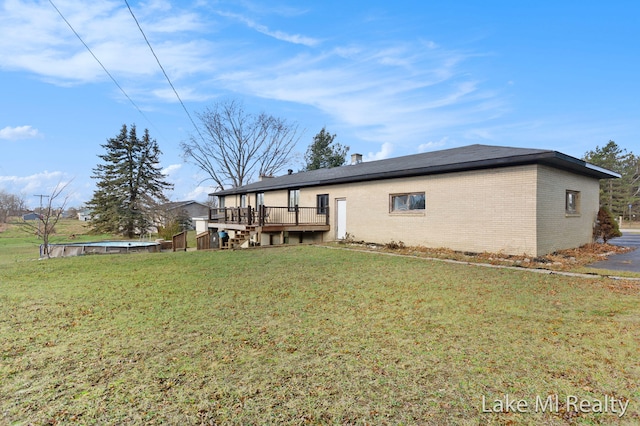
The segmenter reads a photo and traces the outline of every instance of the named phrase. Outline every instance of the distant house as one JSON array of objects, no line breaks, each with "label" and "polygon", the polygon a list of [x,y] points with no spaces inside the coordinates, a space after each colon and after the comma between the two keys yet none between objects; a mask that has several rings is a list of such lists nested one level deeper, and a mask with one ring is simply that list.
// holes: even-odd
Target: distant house
[{"label": "distant house", "polygon": [[77,215],[79,220],[84,222],[92,220],[91,219],[91,211],[84,209],[86,210],[82,210],[78,211]]},{"label": "distant house", "polygon": [[29,220],[37,220],[42,219],[42,215],[34,212],[29,212],[31,213],[24,214],[22,217],[22,219],[26,221]]},{"label": "distant house", "polygon": [[206,218],[209,214],[209,206],[205,204],[191,200],[183,201],[169,202],[161,205],[159,208],[162,217],[160,222],[166,222],[167,220],[179,218],[190,218],[190,226],[193,227],[193,221],[197,218]]},{"label": "distant house", "polygon": [[402,241],[406,244],[478,252],[501,252],[507,254],[543,255],[557,250],[581,246],[591,241],[599,203],[599,179],[618,178],[618,174],[556,151],[481,145],[463,147],[363,163],[361,156],[355,154],[349,166],[289,174],[210,194],[218,197],[220,208],[210,210],[208,226],[213,230],[227,230],[233,234],[229,245],[274,244],[339,240],[351,237],[357,240],[381,243]]}]

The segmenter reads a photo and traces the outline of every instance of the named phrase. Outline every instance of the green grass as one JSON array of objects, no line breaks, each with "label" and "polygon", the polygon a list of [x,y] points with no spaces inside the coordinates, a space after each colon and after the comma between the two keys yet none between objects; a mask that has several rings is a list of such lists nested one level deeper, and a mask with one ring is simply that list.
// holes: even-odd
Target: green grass
[{"label": "green grass", "polygon": [[[632,424],[640,422],[640,333],[640,293],[636,284],[610,280],[563,277],[308,246],[281,249],[95,256],[7,263],[0,268],[0,423],[40,424],[566,424],[568,419],[578,424]],[[481,396],[491,401],[505,394],[530,401],[553,394],[602,399],[607,395],[631,401],[624,418],[612,414],[524,413],[482,414]]]}]

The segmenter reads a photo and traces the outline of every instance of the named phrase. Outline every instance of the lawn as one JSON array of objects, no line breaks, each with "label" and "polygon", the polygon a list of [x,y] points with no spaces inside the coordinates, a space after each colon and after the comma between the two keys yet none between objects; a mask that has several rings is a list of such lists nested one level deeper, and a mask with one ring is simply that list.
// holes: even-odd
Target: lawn
[{"label": "lawn", "polygon": [[[634,282],[557,276],[311,246],[232,251],[89,256],[41,261],[16,260],[0,266],[0,423],[11,424],[544,424],[640,424],[640,289]],[[493,413],[505,396],[526,401],[528,407],[505,406],[501,413]],[[625,415],[620,418],[621,405],[592,410],[606,398],[627,403]],[[559,406],[536,407],[534,402],[558,395]],[[566,405],[567,397],[586,401],[587,405]],[[0,244],[0,257],[6,256],[6,245]]]}]

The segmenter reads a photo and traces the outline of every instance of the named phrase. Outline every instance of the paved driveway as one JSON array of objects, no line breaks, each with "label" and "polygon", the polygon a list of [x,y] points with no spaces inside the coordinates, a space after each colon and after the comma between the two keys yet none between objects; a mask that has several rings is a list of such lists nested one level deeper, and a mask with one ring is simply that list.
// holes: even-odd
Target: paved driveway
[{"label": "paved driveway", "polygon": [[640,272],[640,233],[627,232],[623,231],[623,236],[609,241],[609,243],[621,246],[633,247],[635,250],[623,254],[611,255],[608,260],[600,261],[586,266],[593,268],[612,270]]}]

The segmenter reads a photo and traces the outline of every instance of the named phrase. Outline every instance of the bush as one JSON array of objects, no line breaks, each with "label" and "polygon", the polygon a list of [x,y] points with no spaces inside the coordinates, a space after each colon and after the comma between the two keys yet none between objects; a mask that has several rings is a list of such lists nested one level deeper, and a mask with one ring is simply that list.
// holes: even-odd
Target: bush
[{"label": "bush", "polygon": [[622,234],[619,229],[619,225],[618,224],[609,210],[605,207],[601,207],[598,212],[597,219],[597,223],[596,228],[594,233],[595,238],[601,238],[605,244],[609,239],[622,236]]},{"label": "bush", "polygon": [[394,250],[404,249],[406,247],[404,243],[401,241],[396,242],[393,240],[389,241],[391,242],[385,244],[385,248],[387,249]]},{"label": "bush", "polygon": [[158,226],[158,233],[159,237],[163,239],[168,241],[172,240],[173,235],[175,235],[183,231],[182,225],[176,219],[165,226]]}]

